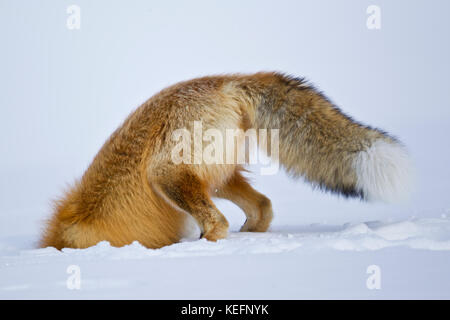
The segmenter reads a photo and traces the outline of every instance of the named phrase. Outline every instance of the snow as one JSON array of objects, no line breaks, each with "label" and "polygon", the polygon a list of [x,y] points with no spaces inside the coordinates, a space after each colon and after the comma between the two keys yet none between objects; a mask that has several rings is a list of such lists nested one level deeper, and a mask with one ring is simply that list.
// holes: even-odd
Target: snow
[{"label": "snow", "polygon": [[[1,273],[0,298],[154,298],[204,298],[277,298],[353,298],[370,297],[371,292],[363,286],[368,266],[381,262],[380,271],[388,270],[386,257],[395,252],[411,261],[411,257],[432,256],[444,261],[443,265],[433,265],[433,280],[440,276],[445,277],[448,272],[447,265],[450,261],[450,219],[412,219],[407,221],[387,223],[377,221],[342,225],[310,225],[292,231],[275,230],[265,233],[232,232],[227,239],[220,240],[215,243],[203,239],[178,243],[158,249],[147,249],[137,242],[120,248],[112,247],[106,240],[86,249],[64,249],[60,251],[53,248],[30,249],[28,244],[18,243],[16,238],[5,238],[0,240],[0,263]],[[449,283],[441,283],[430,292],[405,293],[410,286],[401,288],[401,284],[389,283],[390,290],[382,298],[403,298],[408,297],[447,298],[450,287]],[[282,280],[291,279],[295,282],[307,281],[312,287],[287,287],[277,293],[268,287],[265,292],[258,292],[255,282],[271,284],[276,279]],[[66,283],[68,276],[66,269],[71,265],[79,266],[81,271],[81,289],[69,290]],[[331,266],[336,276],[352,278],[337,292],[336,281],[330,282],[326,272]],[[394,270],[415,269],[418,265],[405,265],[405,260],[398,260]],[[349,273],[350,269],[359,274],[353,275],[360,283],[354,290],[355,280]],[[372,260],[364,265],[368,252],[376,252],[370,256]],[[162,289],[168,281],[173,291]],[[242,270],[235,270],[237,262],[243,263]],[[242,282],[242,276],[246,276],[253,280]],[[202,287],[203,292],[192,290],[197,286]],[[223,291],[222,287],[228,287],[229,292]],[[280,261],[286,261],[287,265],[280,265]]]},{"label": "snow", "polygon": [[[175,5],[168,1],[135,1],[127,7],[119,2],[77,0],[81,10],[81,30],[66,29],[67,4],[55,1],[37,2],[20,0],[1,3],[0,34],[4,50],[0,50],[0,109],[0,178],[0,299],[365,299],[450,299],[450,151],[448,147],[450,116],[448,83],[450,47],[448,40],[450,2],[442,0],[430,5],[424,1],[411,6],[409,2],[378,0],[382,18],[381,30],[367,30],[367,3],[351,1],[275,1],[180,2]],[[252,185],[272,200],[275,219],[268,233],[238,233],[246,218],[239,208],[226,201],[215,201],[230,223],[229,237],[214,243],[201,239],[179,243],[156,250],[146,249],[136,242],[121,248],[112,247],[105,241],[84,250],[36,248],[44,220],[52,213],[51,200],[61,195],[65,185],[80,177],[106,139],[135,107],[168,84],[202,75],[235,72],[254,72],[262,70],[276,70],[306,77],[322,90],[345,112],[361,122],[388,131],[406,146],[417,173],[415,190],[410,201],[395,204],[367,203],[313,190],[306,182],[290,180],[283,171],[273,175],[260,176],[258,168],[250,168]],[[69,289],[68,282],[74,274],[68,271],[80,270],[80,289]],[[375,274],[373,270],[379,270],[380,288],[371,288],[368,284]]]}]

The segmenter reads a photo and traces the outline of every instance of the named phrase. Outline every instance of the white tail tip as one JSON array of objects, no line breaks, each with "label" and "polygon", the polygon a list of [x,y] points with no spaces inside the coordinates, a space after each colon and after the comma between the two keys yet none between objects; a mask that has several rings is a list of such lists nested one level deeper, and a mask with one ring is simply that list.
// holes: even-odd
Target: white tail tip
[{"label": "white tail tip", "polygon": [[413,173],[411,160],[406,150],[401,144],[378,139],[372,143],[372,145],[364,151],[359,152],[355,158],[353,163],[357,177],[356,189],[362,192],[365,200],[372,201],[395,202],[403,201],[409,198],[412,190],[413,180]]}]

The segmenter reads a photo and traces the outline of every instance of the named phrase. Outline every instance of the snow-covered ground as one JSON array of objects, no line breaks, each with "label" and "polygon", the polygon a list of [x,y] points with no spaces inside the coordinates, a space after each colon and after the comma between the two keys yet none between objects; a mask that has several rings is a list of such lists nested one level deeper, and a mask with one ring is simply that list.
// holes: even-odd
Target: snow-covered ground
[{"label": "snow-covered ground", "polygon": [[[450,284],[447,280],[450,261],[450,219],[415,219],[401,222],[390,223],[370,222],[340,226],[316,225],[294,228],[280,228],[268,233],[231,233],[228,238],[214,243],[204,239],[176,244],[155,250],[145,248],[137,242],[122,248],[111,247],[107,241],[86,249],[65,249],[61,252],[53,248],[30,249],[30,244],[23,238],[4,238],[0,244],[0,256],[1,275],[0,298],[88,298],[213,299],[240,299],[351,298],[449,298]],[[80,289],[68,289],[67,280],[71,281],[73,269],[67,269],[76,265],[80,272]],[[379,270],[379,288],[373,289],[366,283],[372,275],[374,265]]]},{"label": "snow-covered ground", "polygon": [[[12,1],[0,1],[0,91],[0,299],[39,298],[89,298],[222,299],[373,298],[450,298],[450,155],[448,139],[450,123],[449,57],[450,1],[435,1],[375,1],[382,11],[381,30],[368,30],[366,9],[374,1],[288,1],[191,1],[187,2],[155,1]],[[309,78],[346,112],[362,122],[384,129],[399,137],[409,150],[417,171],[417,183],[412,199],[407,203],[389,205],[348,200],[314,190],[302,181],[292,181],[283,172],[270,176],[250,175],[255,187],[272,200],[275,216],[269,233],[237,233],[244,220],[244,214],[228,201],[216,201],[231,225],[229,237],[216,243],[200,240],[179,243],[157,250],[146,249],[137,243],[117,249],[104,242],[85,250],[36,248],[43,220],[51,214],[51,200],[59,196],[65,185],[81,175],[104,141],[132,109],[166,85],[200,75],[230,72],[252,72],[261,70],[278,70]],[[73,3],[81,8],[81,30],[70,30],[66,27],[67,7]],[[69,289],[78,276],[80,289]]]}]

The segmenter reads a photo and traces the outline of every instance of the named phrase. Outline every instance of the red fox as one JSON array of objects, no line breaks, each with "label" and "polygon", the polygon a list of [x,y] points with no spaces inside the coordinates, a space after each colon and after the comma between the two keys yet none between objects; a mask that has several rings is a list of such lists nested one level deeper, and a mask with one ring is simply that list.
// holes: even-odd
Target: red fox
[{"label": "red fox", "polygon": [[[269,228],[273,215],[271,201],[264,195],[253,189],[242,174],[244,167],[238,163],[174,163],[172,155],[176,144],[172,133],[181,128],[192,130],[195,121],[201,121],[204,128],[233,129],[277,129],[279,141],[279,162],[290,175],[303,178],[314,186],[349,197],[358,197],[364,200],[390,201],[407,192],[410,177],[408,152],[400,142],[383,131],[359,124],[344,114],[328,99],[305,80],[274,72],[262,72],[248,75],[209,76],[178,83],[159,92],[134,111],[106,142],[82,177],[55,205],[55,212],[48,222],[40,243],[41,247],[53,246],[59,249],[66,247],[85,248],[104,240],[115,246],[122,246],[137,241],[149,248],[157,248],[178,242],[185,236],[187,223],[194,218],[204,238],[213,241],[227,237],[228,222],[210,198],[216,197],[231,200],[243,210],[247,219],[240,231],[263,232]],[[246,142],[241,139],[234,147],[239,148]]]}]

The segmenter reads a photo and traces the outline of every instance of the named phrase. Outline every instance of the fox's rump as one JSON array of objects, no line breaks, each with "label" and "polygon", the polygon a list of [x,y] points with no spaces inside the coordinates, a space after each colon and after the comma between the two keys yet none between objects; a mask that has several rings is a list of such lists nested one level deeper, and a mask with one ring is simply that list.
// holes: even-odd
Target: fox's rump
[{"label": "fox's rump", "polygon": [[[46,231],[41,241],[41,247],[52,246],[60,249],[65,247],[86,248],[104,240],[108,241],[114,246],[122,246],[137,241],[150,248],[158,248],[176,242],[183,236],[182,231],[187,218],[169,206],[151,191],[137,184],[123,186],[123,190],[111,195],[111,199],[103,199],[104,203],[96,203],[87,215],[86,203],[89,199],[77,197],[84,192],[78,188],[73,191],[74,197],[65,198],[56,204],[55,214],[48,222]],[[121,185],[117,185],[116,189],[122,189]],[[90,200],[95,203],[97,199]]]},{"label": "fox's rump", "polygon": [[178,241],[182,235],[183,224],[186,218],[159,198],[150,187],[147,178],[147,160],[155,146],[153,142],[156,134],[161,131],[157,126],[149,124],[146,114],[140,110],[128,118],[122,127],[117,130],[105,144],[99,152],[79,182],[75,183],[61,199],[55,202],[55,213],[48,222],[40,244],[42,247],[53,246],[59,249],[65,247],[85,248],[104,240],[108,241],[114,246],[123,246],[136,240],[150,248],[158,248]]}]

